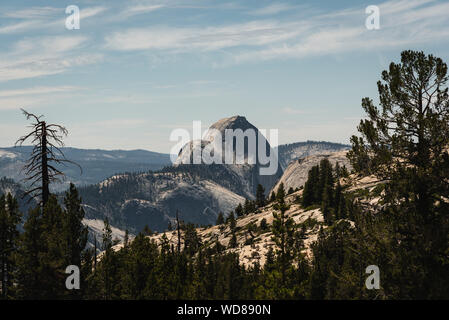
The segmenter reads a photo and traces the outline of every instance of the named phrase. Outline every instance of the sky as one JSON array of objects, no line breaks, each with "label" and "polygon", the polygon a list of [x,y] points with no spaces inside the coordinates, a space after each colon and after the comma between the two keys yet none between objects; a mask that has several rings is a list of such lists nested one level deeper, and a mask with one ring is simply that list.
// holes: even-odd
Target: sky
[{"label": "sky", "polygon": [[[423,51],[449,61],[449,1],[424,0],[354,1],[279,1],[251,0],[247,1],[197,0],[135,1],[88,0],[79,1],[2,0],[0,4],[0,147],[12,146],[17,138],[27,132],[28,123],[19,108],[44,116],[47,121],[64,125],[70,133],[65,140],[67,146],[94,149],[142,149],[168,153],[175,143],[169,140],[170,133],[177,128],[192,130],[192,121],[201,121],[204,129],[219,119],[236,115],[244,116],[259,129],[279,129],[279,144],[318,139],[347,144],[362,116],[361,101],[362,97],[370,97],[377,101],[377,80],[392,61],[399,62],[401,51],[408,49]],[[66,7],[74,4],[80,9],[80,29],[66,29]],[[364,11],[369,4],[379,7],[379,29],[369,30],[364,24],[370,14]]]}]

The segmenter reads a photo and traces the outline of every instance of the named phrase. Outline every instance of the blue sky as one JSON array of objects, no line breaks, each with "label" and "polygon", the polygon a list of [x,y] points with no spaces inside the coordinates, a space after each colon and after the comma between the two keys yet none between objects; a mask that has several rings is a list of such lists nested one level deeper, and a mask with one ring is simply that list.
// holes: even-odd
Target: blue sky
[{"label": "blue sky", "polygon": [[[70,132],[65,144],[73,147],[115,149],[144,149],[168,153],[175,142],[169,142],[170,131],[177,128],[192,129],[192,121],[201,120],[205,128],[220,118],[241,114],[260,129],[279,129],[279,144],[313,139],[347,143],[363,114],[360,105],[362,96],[377,97],[376,83],[391,61],[397,61],[403,49],[423,50],[449,61],[449,2],[425,0],[354,1],[223,1],[188,0],[145,1],[74,1],[7,0],[0,3],[0,146],[11,146],[17,138],[25,132],[27,123],[18,108],[45,115],[47,120],[65,125]],[[80,30],[65,29],[65,7],[76,4],[81,10]],[[377,5],[380,9],[380,30],[368,30],[365,26],[367,5]]]}]

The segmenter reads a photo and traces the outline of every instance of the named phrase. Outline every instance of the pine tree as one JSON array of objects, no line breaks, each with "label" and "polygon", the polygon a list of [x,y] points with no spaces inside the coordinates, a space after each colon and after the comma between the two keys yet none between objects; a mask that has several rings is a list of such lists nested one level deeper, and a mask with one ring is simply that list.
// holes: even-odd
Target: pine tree
[{"label": "pine tree", "polygon": [[337,180],[339,180],[342,176],[342,168],[340,166],[339,162],[336,162],[335,167],[335,175]]},{"label": "pine tree", "polygon": [[268,227],[267,220],[264,218],[263,218],[260,223],[260,226],[261,230],[265,231],[266,229],[267,231]]},{"label": "pine tree", "polygon": [[13,296],[15,276],[17,266],[15,257],[18,247],[19,235],[18,226],[21,220],[21,213],[19,212],[17,200],[9,193],[6,197],[1,195],[0,200],[0,270],[1,294],[3,299]]},{"label": "pine tree", "polygon": [[284,198],[280,198],[279,203],[275,205],[275,209],[279,211],[279,213],[273,211],[273,216],[272,231],[273,235],[272,239],[275,243],[278,249],[277,253],[279,260],[279,264],[282,277],[283,284],[287,283],[286,282],[287,271],[290,267],[295,254],[294,246],[294,242],[295,224],[291,217],[287,218],[285,214],[289,207],[285,203]]},{"label": "pine tree", "polygon": [[243,206],[239,203],[237,207],[235,208],[235,212],[238,218],[239,217],[240,217],[244,215],[244,211]]},{"label": "pine tree", "polygon": [[322,212],[325,223],[329,225],[333,222],[332,197],[331,199],[332,190],[329,185],[325,185],[325,190],[324,188],[321,203],[321,212]]},{"label": "pine tree", "polygon": [[264,206],[265,204],[265,191],[264,187],[260,184],[258,184],[256,194],[256,204],[259,208]]},{"label": "pine tree", "polygon": [[323,190],[322,181],[321,182],[322,171],[321,166],[317,165],[316,165],[309,171],[308,182],[309,182],[308,187],[311,190],[306,192],[310,193],[309,202],[311,204],[317,204],[321,202],[321,198]]},{"label": "pine tree", "polygon": [[193,224],[189,223],[186,226],[184,236],[184,250],[187,254],[188,256],[192,256],[197,253],[199,249],[201,246],[201,240],[196,231],[196,229]]},{"label": "pine tree", "polygon": [[124,241],[123,239],[124,248],[127,248],[129,244],[129,232],[127,228],[125,231]]},{"label": "pine tree", "polygon": [[17,278],[17,287],[18,291],[17,296],[20,299],[38,299],[40,296],[40,292],[42,285],[40,277],[41,266],[40,261],[40,256],[45,247],[44,244],[42,229],[42,218],[41,209],[39,206],[29,211],[26,222],[24,224],[24,231],[21,237],[19,245],[17,264],[18,269]]},{"label": "pine tree", "polygon": [[243,207],[243,215],[245,215],[249,214],[249,207],[250,207],[249,203],[249,199],[247,198],[245,198],[245,201]]},{"label": "pine tree", "polygon": [[[380,107],[376,107],[371,99],[365,97],[362,101],[362,106],[367,115],[367,119],[360,122],[358,129],[363,137],[351,137],[352,149],[347,155],[356,171],[361,174],[373,173],[380,179],[387,181],[385,195],[382,199],[385,205],[384,211],[389,215],[395,231],[394,251],[400,266],[401,298],[417,298],[440,297],[448,295],[449,280],[444,270],[449,262],[447,255],[449,248],[447,237],[449,227],[448,218],[449,206],[446,200],[449,196],[449,186],[446,180],[449,172],[449,155],[447,149],[449,142],[449,99],[447,83],[447,65],[440,59],[422,52],[404,51],[401,55],[401,63],[391,63],[388,71],[382,72],[382,80],[378,84]],[[419,274],[412,270],[420,270]]]},{"label": "pine tree", "polygon": [[216,223],[216,225],[220,225],[224,224],[224,218],[222,212],[219,212]]},{"label": "pine tree", "polygon": [[270,272],[274,270],[275,268],[275,258],[274,251],[272,246],[270,246],[266,254],[266,260],[265,265],[264,267],[266,271]]},{"label": "pine tree", "polygon": [[335,190],[335,194],[334,201],[336,206],[335,207],[335,217],[337,220],[346,218],[345,211],[345,204],[343,192],[343,188],[338,180],[337,185]]},{"label": "pine tree", "polygon": [[64,227],[64,216],[62,208],[58,203],[57,198],[53,195],[51,195],[42,212],[42,229],[43,247],[39,257],[40,265],[39,279],[42,287],[40,291],[39,296],[45,299],[58,299],[63,297],[67,292],[65,285],[67,261],[66,247]]},{"label": "pine tree", "polygon": [[63,212],[57,201],[56,197],[51,195],[43,209],[37,207],[29,212],[27,220],[24,225],[24,230],[18,252],[18,272],[17,280],[18,296],[27,299],[58,299],[63,297],[67,292],[65,286],[65,268],[67,268],[65,250]]},{"label": "pine tree", "polygon": [[237,238],[235,232],[232,232],[231,238],[229,242],[229,248],[236,248],[237,246]]},{"label": "pine tree", "polygon": [[102,249],[104,254],[101,260],[101,272],[102,295],[103,299],[110,300],[113,296],[113,285],[114,262],[114,253],[112,248],[113,244],[112,237],[112,231],[109,222],[108,218],[105,218],[104,223],[103,233],[102,240]]},{"label": "pine tree", "polygon": [[82,258],[82,254],[85,249],[87,242],[88,230],[86,226],[84,226],[82,222],[85,214],[81,204],[81,199],[76,188],[73,184],[70,184],[69,190],[66,193],[64,200],[64,204],[65,208],[64,213],[63,229],[65,246],[65,265],[75,265],[81,268]]},{"label": "pine tree", "polygon": [[145,225],[142,231],[142,233],[146,236],[151,236],[153,233],[149,227],[148,225]]},{"label": "pine tree", "polygon": [[349,177],[349,173],[345,165],[344,165],[341,170],[341,177],[345,178]]},{"label": "pine tree", "polygon": [[318,203],[320,199],[319,190],[319,183],[320,170],[319,166],[314,166],[309,170],[308,174],[308,178],[304,186],[303,197],[302,201],[303,207],[307,207],[313,204],[314,204]]},{"label": "pine tree", "polygon": [[273,190],[270,197],[270,201],[271,203],[275,201],[276,201],[276,196],[274,191]]},{"label": "pine tree", "polygon": [[283,201],[283,200],[285,197],[285,193],[284,184],[281,182],[278,188],[276,195],[276,199],[278,202]]},{"label": "pine tree", "polygon": [[231,231],[235,229],[236,225],[236,222],[235,217],[233,212],[231,211],[227,219],[227,223],[229,223],[229,228],[230,226]]}]

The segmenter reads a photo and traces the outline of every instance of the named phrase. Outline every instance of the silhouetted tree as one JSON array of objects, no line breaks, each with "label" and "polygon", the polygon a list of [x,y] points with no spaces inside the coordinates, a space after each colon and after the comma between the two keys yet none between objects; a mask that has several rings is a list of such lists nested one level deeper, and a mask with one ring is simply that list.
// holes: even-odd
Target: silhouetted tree
[{"label": "silhouetted tree", "polygon": [[50,195],[49,186],[51,182],[59,181],[64,175],[62,171],[56,167],[59,165],[69,163],[77,165],[81,171],[81,167],[72,161],[66,159],[60,148],[64,146],[63,137],[67,136],[68,132],[66,128],[57,124],[48,124],[40,119],[44,116],[38,116],[21,109],[28,120],[34,120],[31,125],[32,131],[18,139],[15,145],[21,145],[27,141],[30,140],[34,147],[30,156],[24,168],[26,176],[25,180],[30,182],[30,186],[25,195],[41,198],[42,207],[46,205]]}]

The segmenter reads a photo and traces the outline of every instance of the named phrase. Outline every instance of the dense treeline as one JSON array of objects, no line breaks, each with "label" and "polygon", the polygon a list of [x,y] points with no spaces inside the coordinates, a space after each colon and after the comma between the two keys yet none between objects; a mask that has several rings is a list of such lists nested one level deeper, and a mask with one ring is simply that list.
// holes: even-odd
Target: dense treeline
[{"label": "dense treeline", "polygon": [[[304,260],[299,251],[302,246],[295,246],[298,242],[291,219],[285,219],[284,214],[287,207],[282,200],[276,205],[280,212],[275,218],[273,229],[280,249],[277,253],[269,252],[267,267],[262,270],[257,264],[250,268],[246,268],[240,264],[237,253],[225,253],[223,246],[218,243],[210,247],[204,247],[192,224],[183,224],[178,227],[183,230],[182,248],[173,246],[164,234],[161,243],[157,244],[141,232],[131,243],[126,240],[122,250],[116,251],[112,248],[114,244],[109,223],[106,219],[101,247],[103,254],[96,262],[92,250],[85,250],[88,230],[81,224],[84,214],[76,188],[72,184],[64,199],[64,210],[58,203],[56,197],[51,196],[42,211],[39,206],[29,212],[24,228],[24,233],[20,236],[16,228],[20,221],[20,214],[17,209],[17,201],[10,195],[0,198],[1,210],[0,219],[2,247],[1,257],[3,298],[16,299],[196,299],[305,298],[303,285],[298,287],[294,279],[298,277],[298,270],[292,267],[292,262],[297,261],[304,266]],[[81,266],[81,290],[68,290],[65,286],[65,268],[69,265]],[[235,219],[233,213],[228,219],[231,229],[235,231]]]},{"label": "dense treeline", "polygon": [[[2,198],[1,227],[11,232],[0,239],[9,239],[10,247],[2,246],[2,265],[8,274],[2,274],[2,279],[6,279],[7,289],[2,297],[13,299],[202,299],[304,299],[312,296],[312,269],[302,254],[304,231],[284,214],[289,209],[284,200],[285,194],[282,185],[278,190],[272,229],[276,250],[269,249],[264,269],[257,264],[247,268],[240,264],[237,254],[226,252],[221,243],[205,247],[192,224],[181,224],[183,247],[173,246],[165,235],[158,244],[148,238],[145,232],[140,233],[132,242],[125,240],[124,249],[117,251],[112,250],[114,243],[109,223],[106,219],[101,247],[102,255],[96,262],[93,250],[85,250],[87,231],[81,222],[84,215],[76,188],[72,185],[64,199],[64,210],[53,195],[42,210],[38,207],[30,211],[24,226],[24,233],[20,236],[15,228],[21,219],[16,200],[9,195]],[[81,290],[66,290],[64,269],[69,265],[81,266]],[[233,248],[238,245],[235,237],[236,221],[233,212],[223,223],[229,224],[233,235],[228,247]]]},{"label": "dense treeline", "polygon": [[305,208],[314,205],[319,205],[325,221],[328,225],[339,219],[351,218],[349,210],[350,205],[343,192],[343,188],[340,182],[340,178],[348,176],[346,168],[341,168],[337,162],[334,173],[331,163],[326,159],[322,159],[320,164],[315,166],[309,171],[307,180],[304,187],[302,203]]},{"label": "dense treeline", "polygon": [[66,277],[65,270],[67,266],[72,265],[81,267],[81,279],[85,280],[90,268],[91,257],[92,251],[86,250],[87,234],[87,228],[82,223],[84,213],[78,193],[75,187],[71,185],[64,198],[64,210],[59,204],[55,196],[51,195],[44,207],[38,206],[28,212],[28,217],[23,227],[24,231],[20,236],[18,230],[22,215],[18,210],[17,200],[9,194],[0,198],[0,256],[2,292],[2,298],[34,299],[77,298],[82,297],[82,291],[70,291],[66,289],[65,282]]}]

